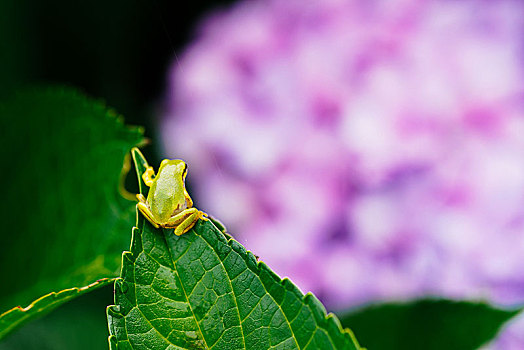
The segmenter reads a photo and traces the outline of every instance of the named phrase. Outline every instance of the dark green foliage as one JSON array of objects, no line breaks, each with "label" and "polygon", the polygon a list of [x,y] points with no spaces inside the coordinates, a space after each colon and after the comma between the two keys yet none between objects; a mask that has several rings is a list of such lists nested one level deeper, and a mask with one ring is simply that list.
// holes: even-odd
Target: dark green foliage
[{"label": "dark green foliage", "polygon": [[[134,220],[134,202],[123,199],[118,192],[119,176],[125,155],[131,147],[142,142],[142,130],[128,127],[117,116],[100,102],[87,98],[75,90],[67,88],[34,88],[14,95],[0,105],[0,158],[4,164],[2,173],[3,193],[0,211],[3,238],[0,247],[0,278],[3,282],[0,292],[0,313],[18,305],[26,306],[42,295],[75,287],[82,287],[104,278],[112,278],[118,275],[121,251],[128,247],[129,229]],[[48,307],[56,307],[57,303],[51,302]],[[50,311],[46,307],[42,312]]]},{"label": "dark green foliage", "polygon": [[434,299],[425,299],[414,302],[406,303],[388,303],[365,307],[341,318],[342,324],[354,330],[363,346],[375,350],[443,350],[473,350],[494,338],[502,324],[517,314],[521,310],[506,310],[498,309],[483,303]]},{"label": "dark green foliage", "polygon": [[34,318],[39,317],[58,307],[58,306],[78,297],[93,290],[114,282],[114,279],[106,279],[108,278],[100,280],[82,288],[72,288],[63,290],[59,292],[53,292],[41,297],[26,307],[23,308],[19,306],[11,309],[0,315],[0,339],[2,338],[21,325]]},{"label": "dark green foliage", "polygon": [[[50,298],[43,298],[35,304],[45,303],[47,299],[51,299],[60,304],[65,304],[45,316],[33,322],[26,322],[25,317],[31,317],[35,315],[40,317],[56,306],[41,305],[45,310],[28,311],[23,314],[19,314],[16,308],[10,312],[10,316],[0,318],[0,324],[4,322],[7,326],[14,327],[23,321],[24,326],[13,332],[0,343],[0,350],[16,350],[27,349],[50,350],[84,350],[103,349],[107,348],[107,329],[104,309],[111,301],[113,290],[112,280],[106,280],[89,289],[75,290],[65,290]],[[9,324],[10,320],[14,322]]]}]

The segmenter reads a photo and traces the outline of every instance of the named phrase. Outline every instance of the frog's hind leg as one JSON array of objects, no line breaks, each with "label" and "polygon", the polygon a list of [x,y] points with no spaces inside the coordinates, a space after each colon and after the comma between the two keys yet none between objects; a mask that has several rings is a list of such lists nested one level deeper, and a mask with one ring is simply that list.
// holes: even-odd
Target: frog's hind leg
[{"label": "frog's hind leg", "polygon": [[167,228],[174,228],[175,235],[179,236],[185,233],[191,229],[196,223],[200,219],[208,220],[205,213],[193,207],[185,210],[170,218],[168,222],[163,226]]},{"label": "frog's hind leg", "polygon": [[143,203],[139,197],[140,202],[138,203],[137,204],[137,208],[144,216],[155,228],[159,228],[160,227],[155,221],[153,217],[154,217],[151,211],[147,205],[144,202]]},{"label": "frog's hind leg", "polygon": [[199,217],[199,212],[197,211],[188,217],[174,229],[174,231],[175,235],[179,236],[185,233],[194,227],[200,216]]}]

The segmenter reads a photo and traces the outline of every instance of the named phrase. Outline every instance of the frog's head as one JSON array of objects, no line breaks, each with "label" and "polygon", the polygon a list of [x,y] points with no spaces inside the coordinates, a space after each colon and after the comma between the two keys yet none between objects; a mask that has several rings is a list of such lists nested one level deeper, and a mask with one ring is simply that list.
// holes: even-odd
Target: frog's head
[{"label": "frog's head", "polygon": [[159,169],[158,174],[162,174],[163,170],[168,170],[168,172],[178,177],[179,176],[184,180],[185,180],[187,173],[187,164],[182,160],[178,159],[172,160],[164,159],[161,163]]}]

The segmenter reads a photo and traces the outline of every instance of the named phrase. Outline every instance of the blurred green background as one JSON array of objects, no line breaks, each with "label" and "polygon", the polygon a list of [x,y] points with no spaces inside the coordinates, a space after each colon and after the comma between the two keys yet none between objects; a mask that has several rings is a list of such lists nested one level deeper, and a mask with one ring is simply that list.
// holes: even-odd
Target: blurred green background
[{"label": "blurred green background", "polygon": [[[176,54],[181,54],[184,46],[194,35],[193,28],[206,13],[233,2],[229,0],[204,0],[182,3],[170,0],[129,0],[74,2],[62,0],[40,1],[30,1],[0,0],[0,98],[20,87],[38,84],[63,84],[77,87],[92,97],[100,98],[125,117],[127,124],[142,125],[146,127],[146,137],[154,139],[155,111],[159,108],[166,81],[166,72]],[[63,306],[46,316],[17,331],[0,344],[0,349],[106,349],[108,335],[104,308],[112,302],[112,287],[106,287]],[[145,149],[146,157],[155,164],[160,158],[154,151],[152,146]],[[0,235],[11,234],[8,230],[3,230]]]},{"label": "blurred green background", "polygon": [[107,104],[125,116],[127,123],[146,126],[146,136],[153,136],[153,113],[162,96],[166,80],[166,72],[176,54],[181,54],[183,46],[193,38],[195,25],[205,14],[233,2],[232,0],[200,0],[183,3],[171,0],[129,0],[74,2],[62,0],[40,1],[29,1],[1,0],[0,6],[0,96],[19,86],[37,83],[57,83],[75,86],[94,97],[104,99]]}]

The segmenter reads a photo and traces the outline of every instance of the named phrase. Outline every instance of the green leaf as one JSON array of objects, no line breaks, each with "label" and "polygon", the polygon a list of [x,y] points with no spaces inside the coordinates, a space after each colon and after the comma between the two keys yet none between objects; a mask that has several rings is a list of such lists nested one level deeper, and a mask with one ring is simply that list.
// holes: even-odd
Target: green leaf
[{"label": "green leaf", "polygon": [[89,285],[79,288],[72,288],[60,291],[59,293],[52,292],[39,298],[26,307],[23,308],[19,306],[13,308],[0,315],[0,338],[3,338],[7,334],[33,318],[42,316],[57,307],[81,295],[114,282],[114,279],[102,279]]},{"label": "green leaf", "polygon": [[423,299],[414,302],[402,303],[388,303],[369,306],[341,317],[342,324],[353,329],[359,337],[360,342],[370,349],[377,350],[417,350],[421,349],[428,350],[462,350],[475,349],[493,339],[503,324],[517,314],[521,310],[508,310],[498,309],[484,303],[479,303],[438,299]]},{"label": "green leaf", "polygon": [[[310,292],[304,296],[291,281],[279,277],[236,241],[228,238],[210,221],[198,221],[195,227],[182,236],[175,236],[172,229],[156,229],[139,213],[134,230],[130,252],[124,252],[121,277],[115,284],[115,305],[107,307],[111,349],[222,349],[226,350],[245,349],[360,349],[351,331],[342,329],[337,318],[333,314],[326,315],[325,309]],[[140,177],[148,163],[135,151],[134,156],[141,188],[146,191]]]},{"label": "green leaf", "polygon": [[113,301],[114,282],[85,294],[83,294],[59,307],[43,317],[28,323],[11,334],[0,343],[0,350],[16,350],[27,349],[50,350],[96,350],[108,348],[107,337],[107,325],[105,309]]},{"label": "green leaf", "polygon": [[[129,239],[128,228],[134,221],[134,202],[125,199],[117,192],[124,156],[133,146],[143,142],[142,130],[125,126],[120,118],[100,102],[90,99],[71,88],[51,88],[36,88],[25,90],[0,103],[0,156],[2,160],[3,194],[0,211],[1,232],[0,257],[0,313],[17,305],[25,306],[42,295],[71,288],[85,286],[100,279],[117,277],[120,264],[120,252],[128,246]],[[5,328],[0,330],[0,334],[6,335]]]}]

